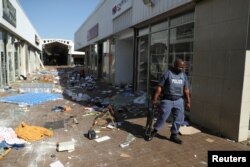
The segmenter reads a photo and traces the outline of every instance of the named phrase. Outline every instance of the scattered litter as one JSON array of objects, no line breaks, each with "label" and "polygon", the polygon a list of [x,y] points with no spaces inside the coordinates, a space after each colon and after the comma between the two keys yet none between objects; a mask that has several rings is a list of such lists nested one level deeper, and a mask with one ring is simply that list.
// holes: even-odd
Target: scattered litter
[{"label": "scattered litter", "polygon": [[88,137],[90,140],[95,139],[97,138],[96,133],[95,131],[91,129],[92,130],[88,130]]},{"label": "scattered litter", "polygon": [[107,128],[114,129],[116,128],[115,124],[114,126],[112,122],[110,122],[107,126]]},{"label": "scattered litter", "polygon": [[96,142],[101,142],[111,139],[109,136],[105,136],[95,139]]},{"label": "scattered litter", "polygon": [[52,109],[52,111],[57,112],[71,112],[72,110],[70,106],[66,105],[64,106],[54,106]]},{"label": "scattered litter", "polygon": [[146,93],[142,93],[144,94],[134,99],[133,102],[137,104],[145,104],[146,102]]},{"label": "scattered litter", "polygon": [[25,75],[20,75],[19,78],[21,80],[27,80],[27,77],[23,76]]},{"label": "scattered litter", "polygon": [[50,129],[54,129],[52,130],[57,129],[64,128],[64,120],[58,120],[60,121],[49,122],[45,122],[44,127]]},{"label": "scattered litter", "polygon": [[227,141],[232,142],[234,143],[235,141],[234,140],[226,139]]},{"label": "scattered litter", "polygon": [[213,139],[207,138],[206,141],[210,143],[214,142],[214,140]]},{"label": "scattered litter", "polygon": [[197,158],[197,155],[195,153],[194,158]]},{"label": "scattered litter", "polygon": [[17,106],[22,107],[27,107],[29,105],[24,104],[20,104]]},{"label": "scattered litter", "polygon": [[64,107],[60,106],[54,106],[52,109],[52,111],[56,112],[60,112],[64,111]]},{"label": "scattered litter", "polygon": [[204,161],[200,161],[200,164],[207,166],[207,162]]},{"label": "scattered litter", "polygon": [[58,160],[50,164],[50,167],[64,167],[64,165]]},{"label": "scattered litter", "polygon": [[54,158],[57,156],[54,154],[53,154],[49,157]]},{"label": "scattered litter", "polygon": [[70,106],[66,105],[64,107],[64,111],[67,112],[71,112],[72,110],[72,108]]},{"label": "scattered litter", "polygon": [[198,133],[202,132],[201,131],[191,126],[181,126],[179,130],[180,134],[183,135],[190,135]]},{"label": "scattered litter", "polygon": [[11,150],[11,148],[6,148],[8,149],[4,149],[4,150],[0,152],[0,160],[6,156]]},{"label": "scattered litter", "polygon": [[118,126],[120,126],[124,123],[122,122],[116,122],[117,127]]},{"label": "scattered litter", "polygon": [[121,153],[120,156],[126,158],[131,158],[131,156],[127,154],[123,153]]},{"label": "scattered litter", "polygon": [[78,95],[74,95],[72,96],[72,100],[81,101],[86,101],[90,99],[90,96],[86,94],[79,93]]},{"label": "scattered litter", "polygon": [[84,107],[84,111],[87,112],[94,112],[96,110],[92,107]]},{"label": "scattered litter", "polygon": [[94,112],[90,112],[82,115],[83,117],[88,116],[99,115],[101,113]]},{"label": "scattered litter", "polygon": [[135,136],[130,133],[127,135],[127,137],[124,143],[120,144],[120,147],[124,148],[125,147],[129,146],[131,142],[135,140],[137,138]]},{"label": "scattered litter", "polygon": [[75,148],[74,141],[65,141],[67,142],[62,142],[58,143],[57,148],[57,150],[58,152],[65,151],[71,152],[75,150]]},{"label": "scattered litter", "polygon": [[74,123],[77,124],[78,124],[78,122],[76,118],[73,118]]}]

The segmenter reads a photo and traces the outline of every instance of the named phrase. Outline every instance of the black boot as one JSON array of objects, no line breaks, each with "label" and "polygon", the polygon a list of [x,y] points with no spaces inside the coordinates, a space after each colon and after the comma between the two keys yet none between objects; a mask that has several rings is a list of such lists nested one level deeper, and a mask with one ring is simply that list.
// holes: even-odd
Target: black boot
[{"label": "black boot", "polygon": [[180,140],[177,136],[177,134],[171,134],[170,138],[170,142],[171,141],[178,144],[182,144],[182,140]]},{"label": "black boot", "polygon": [[157,134],[157,130],[155,129],[151,132],[150,137],[149,135],[146,139],[147,141],[151,141],[156,134]]}]

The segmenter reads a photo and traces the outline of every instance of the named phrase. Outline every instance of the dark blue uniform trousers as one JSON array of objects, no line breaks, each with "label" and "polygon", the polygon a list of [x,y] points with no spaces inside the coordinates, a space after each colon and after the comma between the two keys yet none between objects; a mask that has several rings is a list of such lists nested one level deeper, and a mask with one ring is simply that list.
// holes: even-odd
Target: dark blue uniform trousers
[{"label": "dark blue uniform trousers", "polygon": [[177,100],[162,100],[160,105],[161,109],[162,110],[157,119],[156,123],[154,124],[154,128],[159,131],[164,125],[170,114],[172,112],[173,117],[173,121],[171,129],[171,133],[173,134],[177,134],[179,133],[179,129],[182,124],[183,124],[184,118],[184,102],[183,98],[181,98]]}]

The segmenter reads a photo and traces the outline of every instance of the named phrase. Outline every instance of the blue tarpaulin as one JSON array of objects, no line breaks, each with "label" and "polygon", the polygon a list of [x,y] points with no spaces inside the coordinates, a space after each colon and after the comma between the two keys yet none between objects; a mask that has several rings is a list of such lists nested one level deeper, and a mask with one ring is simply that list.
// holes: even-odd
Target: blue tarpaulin
[{"label": "blue tarpaulin", "polygon": [[4,97],[5,98],[0,98],[0,102],[4,102],[17,104],[24,105],[33,105],[42,103],[53,100],[61,99],[63,98],[61,94],[45,93],[26,93],[24,94],[20,94],[12,96]]}]

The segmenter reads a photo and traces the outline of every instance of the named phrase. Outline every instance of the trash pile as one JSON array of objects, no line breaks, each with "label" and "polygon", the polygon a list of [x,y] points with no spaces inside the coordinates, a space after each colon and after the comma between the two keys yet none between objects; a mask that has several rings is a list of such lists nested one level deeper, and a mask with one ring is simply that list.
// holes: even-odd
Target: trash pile
[{"label": "trash pile", "polygon": [[[89,131],[85,132],[87,138],[99,142],[103,142],[111,139],[111,137],[106,134],[101,137],[100,131],[109,130],[111,131],[120,129],[123,125],[123,122],[127,119],[141,117],[145,117],[148,100],[146,92],[138,92],[134,93],[132,90],[132,85],[100,85],[97,78],[93,74],[89,75],[85,74],[84,70],[61,69],[60,71],[52,70],[47,70],[37,71],[33,73],[35,76],[22,77],[22,80],[26,82],[19,85],[18,94],[14,96],[8,96],[0,98],[0,102],[14,103],[19,105],[19,107],[25,107],[43,103],[54,100],[63,99],[70,99],[72,105],[65,103],[64,105],[54,105],[51,109],[51,113],[59,116],[61,119],[55,120],[49,120],[44,123],[43,127],[39,127],[34,125],[30,125],[25,122],[21,122],[15,131],[11,131],[12,136],[16,137],[13,142],[9,142],[7,137],[0,133],[0,142],[4,141],[6,143],[0,145],[0,152],[2,157],[6,155],[14,146],[24,147],[27,143],[42,139],[45,137],[52,137],[54,132],[53,131],[61,128],[65,128],[64,131],[67,131],[67,126],[73,128],[81,123],[87,116],[94,120],[91,125],[85,125],[89,127]],[[65,151],[71,152],[75,150],[75,140],[74,140],[56,142],[56,149],[58,152]],[[131,132],[127,136],[118,146],[122,148],[128,147],[136,138]],[[76,103],[81,104],[80,117],[76,115],[73,105]],[[58,161],[51,166],[56,165],[55,166],[62,163]],[[61,118],[67,116],[69,118]]]}]

